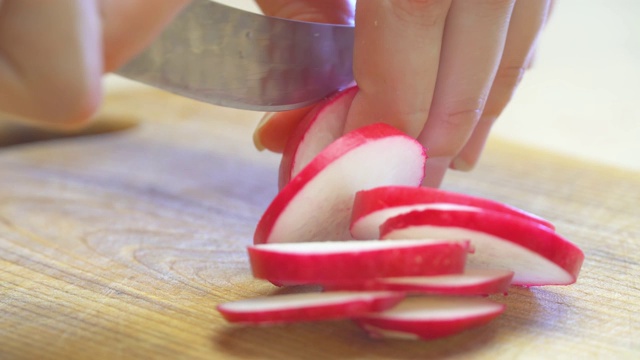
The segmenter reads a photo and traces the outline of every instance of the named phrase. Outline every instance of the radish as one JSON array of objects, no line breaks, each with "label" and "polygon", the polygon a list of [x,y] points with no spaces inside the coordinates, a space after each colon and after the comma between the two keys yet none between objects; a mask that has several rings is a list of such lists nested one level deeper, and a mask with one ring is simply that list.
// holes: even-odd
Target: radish
[{"label": "radish", "polygon": [[508,270],[478,269],[470,269],[461,274],[444,275],[380,278],[358,282],[350,281],[330,283],[323,284],[325,289],[338,290],[379,290],[398,291],[412,293],[452,295],[486,295],[498,293],[506,293],[511,283],[514,273]]},{"label": "radish", "polygon": [[354,195],[358,191],[386,185],[419,185],[423,179],[426,156],[424,147],[415,140],[389,125],[377,123],[350,132],[329,145],[280,191],[269,206],[258,223],[254,236],[254,243],[321,241],[329,239],[336,240],[351,239],[349,227]]},{"label": "radish", "polygon": [[339,92],[316,105],[312,111],[306,115],[288,140],[282,155],[279,177],[279,187],[282,188],[324,149],[343,134],[344,126],[349,108],[358,90],[356,86]]},{"label": "radish", "polygon": [[584,254],[576,245],[565,239],[549,228],[538,223],[518,217],[491,211],[432,210],[434,209],[407,213],[387,220],[381,227],[381,234],[384,239],[417,239],[421,238],[470,239],[475,252],[468,260],[468,267],[473,268],[494,268],[514,271],[513,284],[527,286],[554,285],[567,285],[575,282],[584,259]]},{"label": "radish", "polygon": [[483,210],[495,211],[521,217],[538,223],[554,230],[553,224],[546,220],[517,208],[491,200],[425,187],[391,186],[386,186],[358,192],[355,197],[351,223],[351,235],[357,239],[379,239],[379,226],[389,218],[412,211],[429,209],[478,211]]},{"label": "radish", "polygon": [[386,277],[454,274],[463,272],[468,248],[468,241],[438,240],[407,240],[385,241],[373,240],[375,241],[348,241],[265,244],[255,245],[248,248],[250,261],[254,277],[268,280],[276,284],[320,284],[347,280],[356,281]]},{"label": "radish", "polygon": [[[329,292],[269,296],[221,304],[217,308],[228,321],[249,324],[270,324],[351,318],[373,336],[421,339],[432,339],[451,335],[485,324],[503,312],[506,306],[475,296],[506,292],[511,283],[525,286],[575,283],[584,258],[579,248],[556,233],[553,225],[548,221],[506,204],[461,194],[419,187],[424,177],[425,149],[414,139],[386,124],[373,124],[342,135],[348,109],[358,89],[353,87],[333,96],[314,108],[299,125],[286,146],[280,168],[280,190],[259,221],[254,234],[254,245],[247,248],[253,275],[277,285],[319,285]],[[421,294],[405,299],[405,294]],[[477,253],[466,258],[472,250]]]},{"label": "radish", "polygon": [[378,312],[391,308],[404,298],[404,294],[397,292],[344,292],[307,293],[267,296],[221,304],[217,308],[227,321],[236,323],[259,324],[269,324],[341,319],[365,315],[372,312]]},{"label": "radish", "polygon": [[505,293],[511,284],[514,273],[508,270],[480,269],[469,269],[462,274],[446,275],[423,277],[403,277],[378,279],[385,289],[398,291],[450,295],[485,295],[499,293]]},{"label": "radish", "polygon": [[430,339],[439,338],[456,334],[461,332],[487,323],[499,315],[504,311],[505,306],[486,299],[470,297],[412,297],[406,299],[392,309],[379,313],[369,315],[355,319],[355,322],[372,336],[377,338]]}]

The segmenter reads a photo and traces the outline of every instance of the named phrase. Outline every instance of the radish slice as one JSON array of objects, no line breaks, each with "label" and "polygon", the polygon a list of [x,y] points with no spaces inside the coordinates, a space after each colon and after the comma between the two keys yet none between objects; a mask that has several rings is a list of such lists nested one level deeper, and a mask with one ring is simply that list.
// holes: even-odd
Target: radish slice
[{"label": "radish slice", "polygon": [[514,275],[513,271],[505,270],[483,269],[470,269],[459,275],[445,275],[426,277],[405,277],[378,279],[385,289],[398,291],[450,295],[485,295],[499,293],[505,293],[510,285]]},{"label": "radish slice", "polygon": [[505,306],[486,299],[469,297],[412,297],[406,299],[394,308],[377,314],[373,314],[356,319],[355,322],[369,333],[372,337],[381,338],[423,339],[427,340],[450,336],[472,328],[486,324],[499,315],[504,311]]},{"label": "radish slice", "polygon": [[253,324],[270,324],[339,319],[365,315],[372,312],[378,312],[391,308],[403,299],[404,295],[398,292],[377,292],[332,292],[295,294],[268,296],[231,302],[219,305],[217,309],[227,321],[231,322]]},{"label": "radish slice", "polygon": [[357,191],[385,185],[419,185],[423,179],[426,156],[424,148],[414,139],[387,124],[377,123],[350,132],[329,145],[316,157],[290,182],[279,192],[263,215],[259,222],[254,235],[254,244],[277,242],[299,242],[331,239],[336,240],[351,239],[349,225],[354,196]]},{"label": "radish slice", "polygon": [[506,293],[511,283],[514,273],[508,270],[480,269],[470,269],[461,274],[430,276],[396,277],[392,278],[380,278],[367,281],[353,282],[345,282],[331,283],[324,285],[324,289],[339,290],[379,290],[398,291],[412,293],[452,295],[486,295],[498,293]]},{"label": "radish slice", "polygon": [[491,200],[425,187],[386,186],[358,192],[355,197],[352,216],[351,231],[352,236],[357,239],[379,239],[379,226],[390,218],[407,212],[430,209],[478,211],[483,210],[489,210],[520,217],[540,224],[554,230],[553,224],[548,221],[537,216],[514,207]]},{"label": "radish slice", "polygon": [[468,260],[468,268],[484,268],[512,270],[515,274],[513,280],[514,285],[534,286],[547,285],[565,285],[575,283],[585,256],[576,245],[562,237],[547,227],[521,218],[491,211],[482,211],[478,212],[460,211],[425,210],[404,214],[390,219],[381,226],[381,233],[384,239],[431,238],[470,239],[475,252]]},{"label": "radish slice", "polygon": [[277,284],[320,284],[347,280],[353,281],[386,277],[458,274],[463,272],[468,250],[468,241],[436,240],[412,240],[376,241],[348,241],[266,244],[250,246],[248,250],[253,273],[256,278],[265,279]]},{"label": "radish slice", "polygon": [[279,182],[279,187],[282,188],[324,149],[343,134],[344,126],[351,103],[358,91],[358,87],[351,87],[336,94],[321,102],[309,113],[305,117],[292,134],[285,147],[280,165]]}]

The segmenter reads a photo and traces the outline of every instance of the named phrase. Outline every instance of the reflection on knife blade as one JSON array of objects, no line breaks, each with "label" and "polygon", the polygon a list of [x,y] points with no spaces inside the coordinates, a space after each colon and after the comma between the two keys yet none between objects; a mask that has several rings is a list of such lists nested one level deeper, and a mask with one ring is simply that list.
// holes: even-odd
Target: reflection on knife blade
[{"label": "reflection on knife blade", "polygon": [[206,0],[195,0],[185,8],[150,47],[116,72],[122,76],[178,94],[217,105],[242,109],[264,111],[282,111],[306,106],[353,82],[352,64],[353,28],[348,26],[308,23],[269,17],[251,13]]}]

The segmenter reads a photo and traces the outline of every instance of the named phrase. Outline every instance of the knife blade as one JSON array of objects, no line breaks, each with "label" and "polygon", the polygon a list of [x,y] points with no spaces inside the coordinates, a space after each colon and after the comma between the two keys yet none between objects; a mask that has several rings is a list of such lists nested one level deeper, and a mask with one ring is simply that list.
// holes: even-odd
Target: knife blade
[{"label": "knife blade", "polygon": [[354,30],[351,26],[321,24],[295,21],[255,14],[207,0],[193,0],[169,25],[151,45],[129,62],[115,72],[120,75],[173,93],[220,106],[259,111],[284,111],[309,105],[353,83],[352,58]]}]

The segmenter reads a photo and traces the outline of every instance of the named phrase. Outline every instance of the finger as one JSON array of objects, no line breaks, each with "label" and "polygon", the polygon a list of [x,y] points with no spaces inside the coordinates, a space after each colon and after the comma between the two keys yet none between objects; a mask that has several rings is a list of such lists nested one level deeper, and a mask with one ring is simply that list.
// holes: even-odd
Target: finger
[{"label": "finger", "polygon": [[312,22],[316,22],[338,24],[352,24],[354,17],[354,9],[353,2],[348,0],[325,0],[321,1],[313,0],[257,0],[256,2],[265,15]]},{"label": "finger", "polygon": [[549,0],[517,0],[514,9],[510,22],[504,52],[484,110],[477,126],[469,140],[451,165],[454,169],[468,170],[474,167],[477,162],[484,146],[492,125],[504,109],[510,100],[525,71],[526,67],[534,53],[535,43],[549,13],[548,8]]},{"label": "finger", "polygon": [[185,5],[190,1],[188,0],[169,0],[157,1],[151,6],[149,0],[99,0],[103,26],[104,72],[110,72],[116,70],[150,43]]},{"label": "finger", "polygon": [[[528,61],[525,65],[525,70],[529,70],[534,67],[537,57],[537,46],[534,46],[534,49],[532,49],[532,53],[529,57]],[[547,13],[542,28],[545,28],[548,23],[553,11],[555,5],[555,1],[553,0],[549,0],[549,4],[547,9]]]},{"label": "finger", "polygon": [[544,20],[544,27],[547,24],[554,11],[556,4],[556,0],[549,0],[549,3],[548,3],[546,16]]},{"label": "finger", "polygon": [[374,122],[385,122],[395,126],[414,137],[418,135],[428,117],[436,79],[445,20],[451,1],[369,0],[357,2],[354,54],[354,77],[360,89],[352,104],[345,127],[346,132]]},{"label": "finger", "polygon": [[435,186],[439,185],[451,161],[463,147],[473,131],[482,111],[501,58],[507,32],[509,19],[513,8],[513,1],[478,1],[454,0],[450,9],[445,28],[441,53],[441,64],[438,71],[436,87],[428,119],[418,139],[428,148],[429,159],[427,163],[424,185]]},{"label": "finger", "polygon": [[315,107],[313,105],[302,108],[285,112],[271,113],[267,113],[261,120],[254,132],[253,139],[255,147],[259,150],[268,150],[279,153],[283,151],[288,140],[300,121]]},{"label": "finger", "polygon": [[102,59],[98,10],[95,1],[79,0],[40,1],[36,0],[4,0],[0,9],[0,109],[4,112],[19,118],[56,124],[74,124],[81,123],[88,119],[98,107],[101,99],[101,89]]}]

